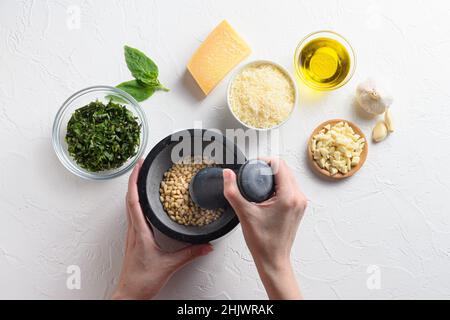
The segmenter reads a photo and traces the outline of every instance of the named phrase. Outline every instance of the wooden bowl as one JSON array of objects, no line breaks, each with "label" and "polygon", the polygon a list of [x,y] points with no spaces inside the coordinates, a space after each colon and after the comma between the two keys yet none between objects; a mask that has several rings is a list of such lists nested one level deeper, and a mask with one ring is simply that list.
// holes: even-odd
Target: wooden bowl
[{"label": "wooden bowl", "polygon": [[[356,173],[363,165],[367,157],[368,153],[368,142],[364,134],[358,126],[351,122],[347,120],[339,119],[333,119],[322,123],[313,131],[309,139],[307,147],[308,159],[311,166],[314,171],[321,175],[334,180],[339,180],[344,179],[350,177]],[[358,164],[354,167],[347,173],[343,174],[339,172],[334,175],[332,175],[325,169],[320,168],[320,167],[314,159],[311,151],[311,147],[312,141],[314,136],[320,132],[325,126],[329,124],[332,126],[342,121],[343,122],[347,122],[352,128],[356,134],[365,139],[365,143],[364,148],[360,156],[360,160]]]}]

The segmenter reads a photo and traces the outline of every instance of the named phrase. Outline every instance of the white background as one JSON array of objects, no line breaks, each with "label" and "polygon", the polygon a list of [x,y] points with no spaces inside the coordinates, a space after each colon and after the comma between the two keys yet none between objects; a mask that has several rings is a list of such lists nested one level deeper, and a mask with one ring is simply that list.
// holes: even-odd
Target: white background
[{"label": "white background", "polygon": [[[353,45],[358,57],[357,72],[350,83],[335,92],[313,99],[301,87],[300,100],[293,116],[282,128],[282,156],[289,164],[310,201],[293,249],[293,263],[305,297],[311,299],[450,298],[450,164],[449,104],[450,46],[450,3],[446,1],[286,1],[237,0],[141,1],[30,1],[0,0],[0,298],[82,298],[93,299],[109,297],[116,283],[121,265],[125,224],[124,200],[127,176],[101,183],[85,181],[70,174],[58,161],[51,146],[51,128],[54,116],[64,100],[75,91],[91,85],[113,85],[131,78],[123,57],[123,45],[128,44],[144,51],[159,64],[161,82],[172,90],[168,93],[158,93],[142,104],[151,127],[149,148],[176,129],[193,127],[195,120],[202,120],[205,127],[232,128],[239,126],[226,108],[225,92],[229,76],[205,100],[186,70],[186,63],[199,44],[221,20],[226,19],[249,43],[254,52],[246,61],[263,58],[278,62],[293,72],[292,60],[297,41],[314,30],[331,29],[343,34]],[[316,178],[305,162],[305,146],[309,133],[323,120],[339,117],[355,121],[369,137],[375,120],[361,119],[352,104],[356,84],[371,75],[389,87],[396,98],[392,110],[398,130],[378,146],[370,143],[368,161],[355,177],[341,183],[329,183]],[[190,265],[174,276],[158,297],[200,299],[267,298],[239,229],[215,246],[214,252]],[[67,290],[66,285],[66,267],[79,264],[82,274],[82,290]],[[381,276],[381,289],[369,290],[366,284],[368,266],[377,265]],[[80,29],[72,29],[70,6],[80,9]]]}]

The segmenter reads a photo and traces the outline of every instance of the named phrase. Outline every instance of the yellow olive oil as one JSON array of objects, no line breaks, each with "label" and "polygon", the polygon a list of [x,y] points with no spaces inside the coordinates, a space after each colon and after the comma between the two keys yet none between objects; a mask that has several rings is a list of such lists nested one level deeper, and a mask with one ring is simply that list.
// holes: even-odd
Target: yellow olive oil
[{"label": "yellow olive oil", "polygon": [[303,47],[301,51],[298,60],[297,67],[307,85],[319,90],[331,90],[337,88],[346,78],[349,73],[351,66],[351,59],[346,47],[334,39],[328,38],[318,38],[313,40],[312,40]]}]

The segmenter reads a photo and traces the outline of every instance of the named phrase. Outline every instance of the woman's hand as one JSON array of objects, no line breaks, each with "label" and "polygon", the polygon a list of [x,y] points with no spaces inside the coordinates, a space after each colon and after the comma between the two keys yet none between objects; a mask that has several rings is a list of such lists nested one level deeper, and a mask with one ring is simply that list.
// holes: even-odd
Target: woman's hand
[{"label": "woman's hand", "polygon": [[234,209],[239,218],[245,239],[252,255],[263,283],[270,298],[275,299],[297,299],[302,298],[290,263],[290,253],[297,230],[307,204],[306,198],[300,190],[294,176],[284,161],[277,158],[266,159],[271,166],[275,174],[275,195],[267,201],[258,204],[249,202],[241,195],[236,182],[236,176],[232,170],[224,169],[224,195]]},{"label": "woman's hand", "polygon": [[129,179],[128,192],[126,198],[128,228],[126,238],[125,254],[119,282],[117,287],[112,297],[114,299],[149,299],[156,295],[159,291],[167,282],[172,274],[189,262],[200,256],[206,255],[213,250],[211,244],[190,246],[173,253],[167,253],[162,251],[156,243],[151,229],[145,219],[139,203],[139,198],[137,188],[137,182],[139,171],[142,165],[142,160],[140,160],[134,169]]}]

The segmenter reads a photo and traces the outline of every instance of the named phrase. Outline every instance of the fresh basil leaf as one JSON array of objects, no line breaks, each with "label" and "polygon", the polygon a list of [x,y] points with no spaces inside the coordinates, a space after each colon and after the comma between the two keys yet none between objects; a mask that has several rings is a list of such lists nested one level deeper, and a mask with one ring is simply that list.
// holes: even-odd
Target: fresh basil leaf
[{"label": "fresh basil leaf", "polygon": [[116,86],[118,88],[126,92],[132,96],[139,102],[141,102],[152,96],[155,91],[155,88],[151,86],[146,85],[143,83],[137,80],[132,80],[130,81],[124,82]]},{"label": "fresh basil leaf", "polygon": [[125,55],[125,59],[128,67],[134,78],[143,82],[152,86],[152,82],[158,78],[159,71],[157,65],[148,57],[144,53],[137,49],[127,46],[124,47]]},{"label": "fresh basil leaf", "polygon": [[[137,49],[125,45],[124,48],[126,62],[129,69],[133,76],[136,80],[129,81],[121,83],[117,87],[132,95],[136,100],[140,102],[145,100],[151,96],[157,90],[168,91],[170,90],[159,82],[158,77],[159,71],[157,65],[148,57],[142,52]],[[115,101],[121,101],[114,97],[109,97]]]}]

